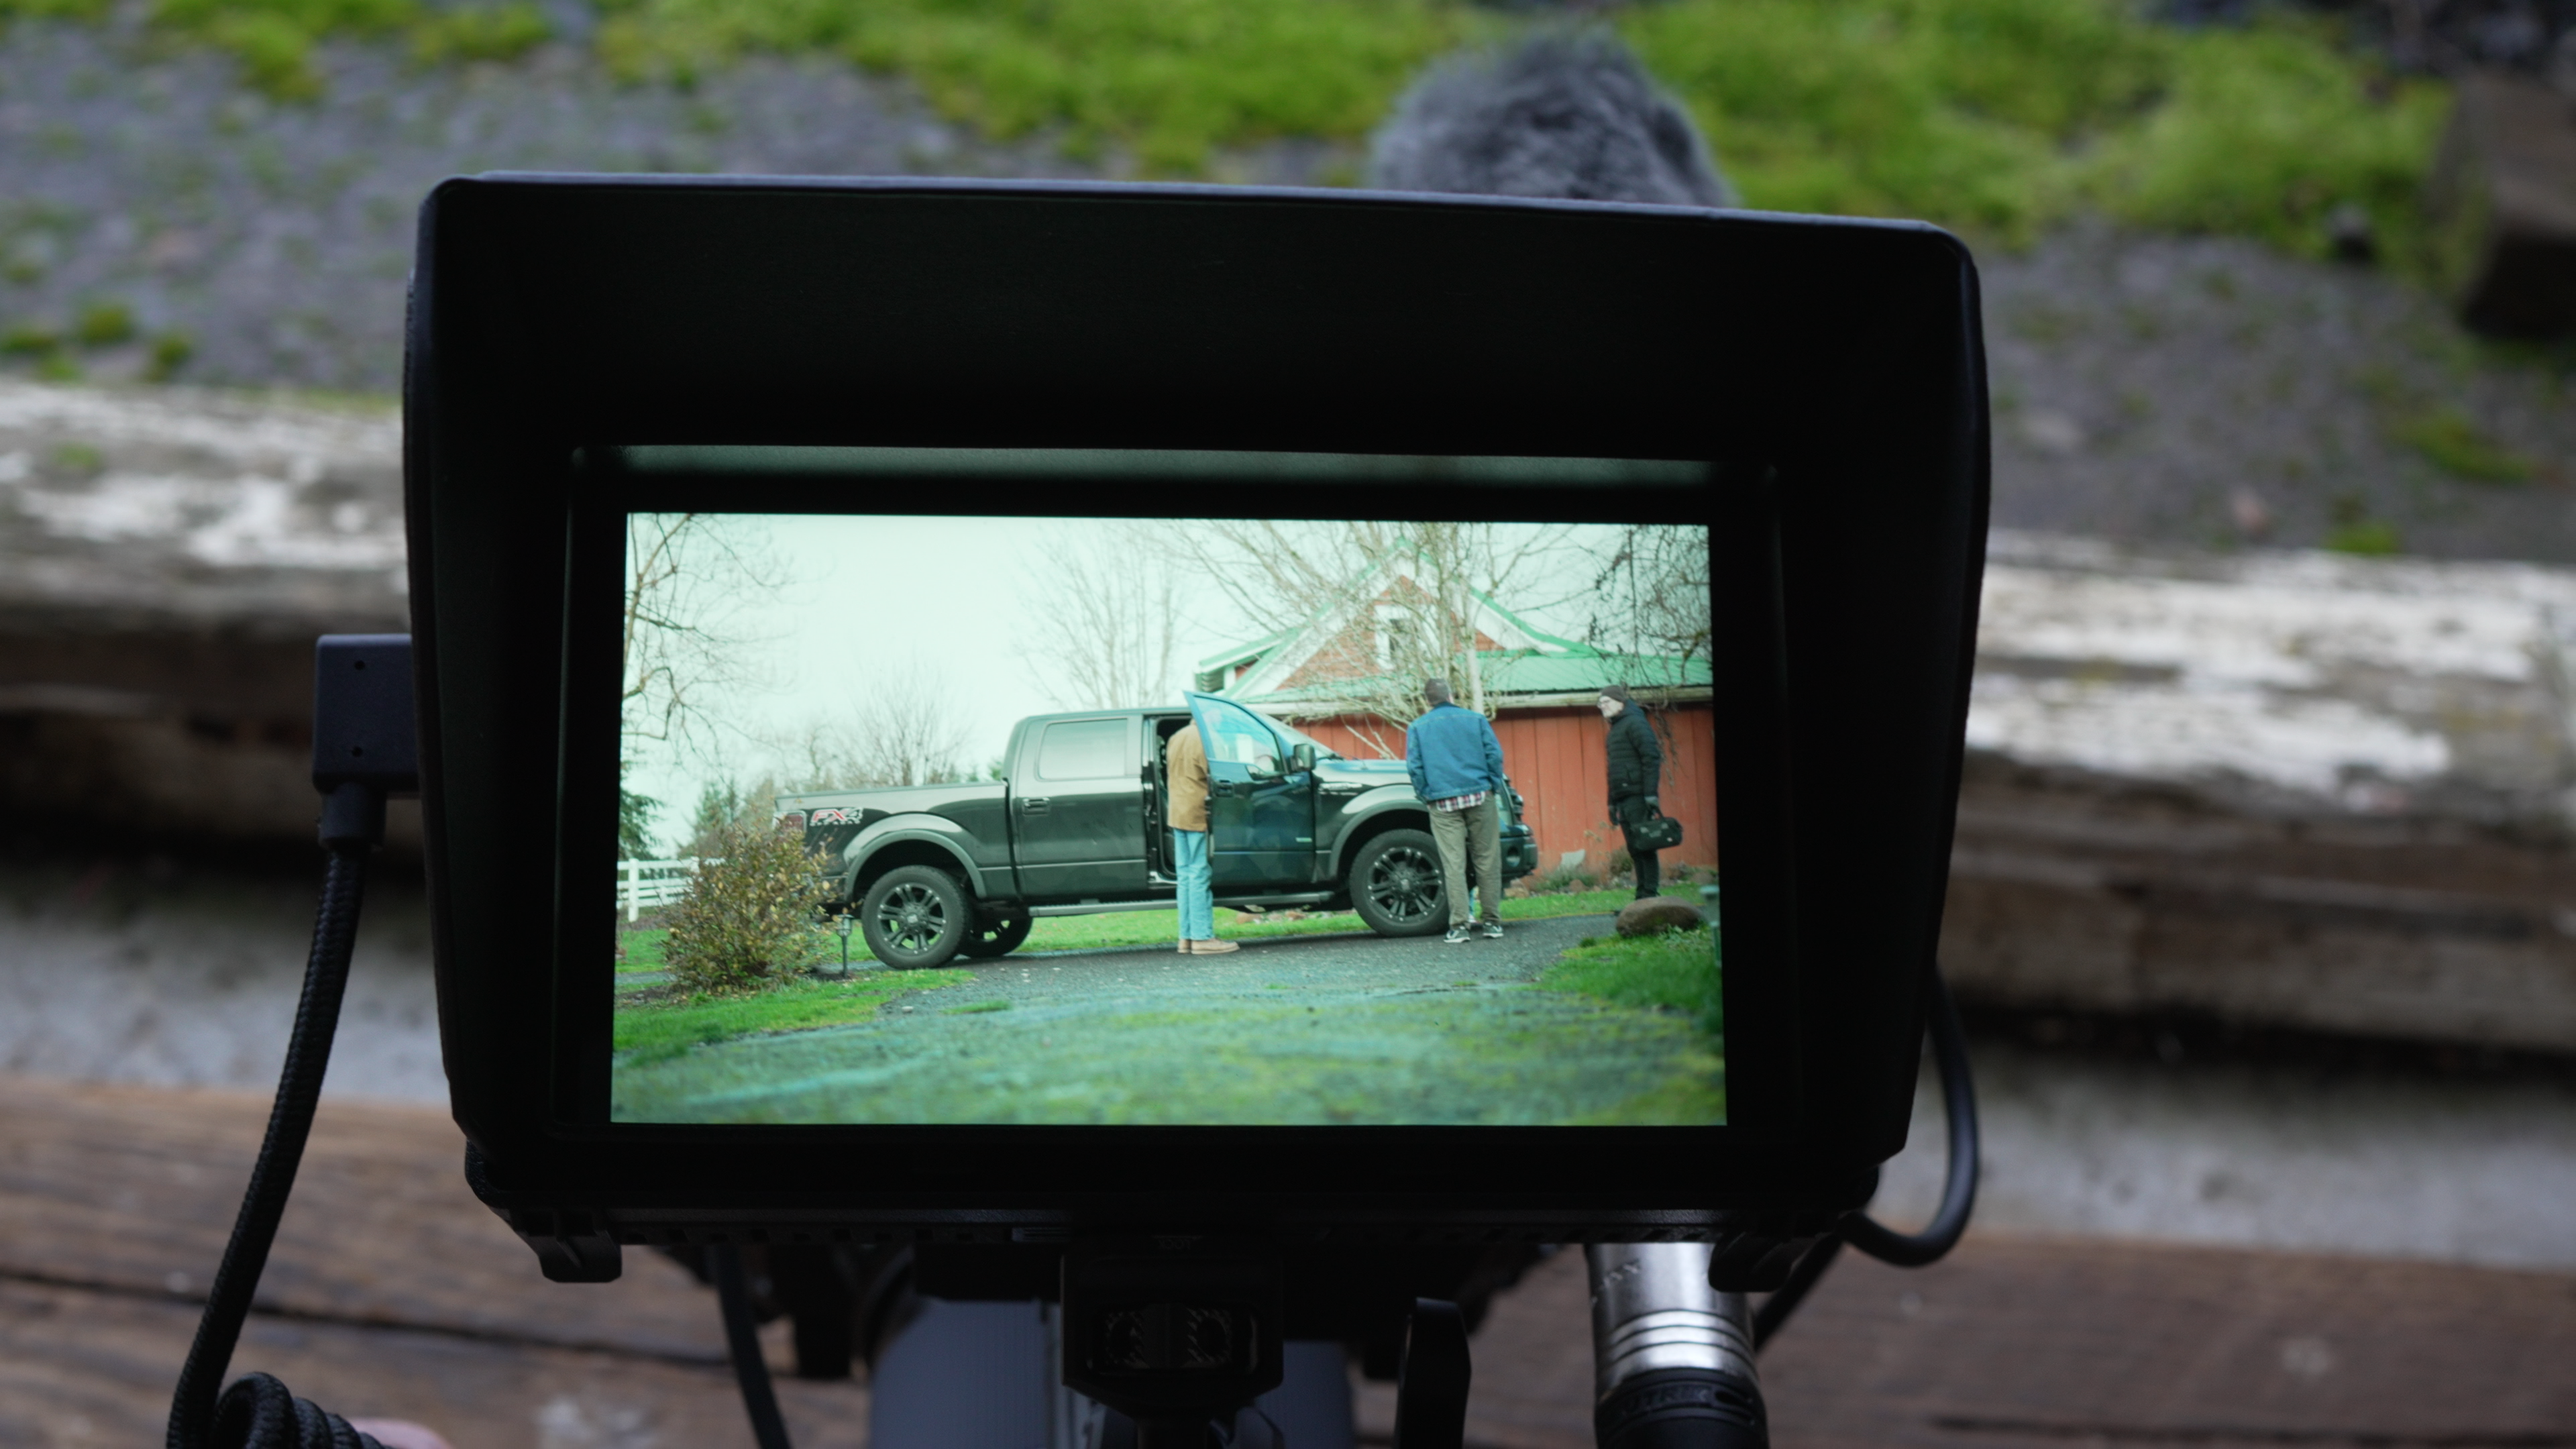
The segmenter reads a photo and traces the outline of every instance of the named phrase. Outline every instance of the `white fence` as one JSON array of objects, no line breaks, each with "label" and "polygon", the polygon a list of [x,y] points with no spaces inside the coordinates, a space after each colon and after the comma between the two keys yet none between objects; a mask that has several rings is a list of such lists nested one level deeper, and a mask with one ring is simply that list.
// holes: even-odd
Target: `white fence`
[{"label": "white fence", "polygon": [[701,864],[722,864],[720,859],[689,858],[673,860],[624,860],[619,862],[619,907],[627,921],[634,922],[644,908],[676,903],[685,892],[690,881]]}]

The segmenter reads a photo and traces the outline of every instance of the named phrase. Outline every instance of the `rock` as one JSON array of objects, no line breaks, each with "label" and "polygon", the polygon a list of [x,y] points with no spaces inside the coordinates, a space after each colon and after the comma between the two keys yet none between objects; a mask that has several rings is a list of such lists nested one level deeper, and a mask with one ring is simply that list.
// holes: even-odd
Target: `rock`
[{"label": "rock", "polygon": [[2327,217],[2326,227],[2330,250],[2338,261],[2356,264],[2368,264],[2377,260],[2378,248],[2374,224],[2368,212],[2357,204],[2345,203],[2334,208]]},{"label": "rock", "polygon": [[1704,925],[1704,919],[1698,910],[1678,898],[1660,896],[1654,898],[1634,901],[1621,910],[1616,920],[1617,934],[1626,937],[1654,935],[1678,929],[1696,929]]},{"label": "rock", "polygon": [[2438,263],[2464,322],[2479,331],[2538,338],[2576,331],[2576,120],[2565,97],[2537,82],[2509,75],[2478,74],[2461,81],[2454,117],[2436,160],[2426,198],[2436,221]]}]

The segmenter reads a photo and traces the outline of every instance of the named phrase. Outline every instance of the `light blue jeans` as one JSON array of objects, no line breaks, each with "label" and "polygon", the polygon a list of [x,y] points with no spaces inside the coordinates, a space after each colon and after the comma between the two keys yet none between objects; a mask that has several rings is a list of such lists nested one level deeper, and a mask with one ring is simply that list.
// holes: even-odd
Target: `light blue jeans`
[{"label": "light blue jeans", "polygon": [[1172,833],[1178,887],[1179,937],[1190,940],[1213,939],[1212,877],[1209,856],[1209,832],[1174,829]]}]

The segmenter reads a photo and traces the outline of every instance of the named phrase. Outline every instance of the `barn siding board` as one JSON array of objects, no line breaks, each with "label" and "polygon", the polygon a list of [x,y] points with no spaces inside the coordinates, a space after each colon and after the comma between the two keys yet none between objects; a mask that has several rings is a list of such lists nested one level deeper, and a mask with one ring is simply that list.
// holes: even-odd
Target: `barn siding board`
[{"label": "barn siding board", "polygon": [[[1495,724],[1509,774],[1524,796],[1543,871],[1557,867],[1569,852],[1581,851],[1592,865],[1623,844],[1608,822],[1604,792],[1606,725],[1592,707],[1504,708]],[[1664,856],[1665,863],[1714,866],[1718,859],[1713,714],[1707,705],[1680,705],[1658,713],[1658,727],[1666,747],[1666,776],[1661,808],[1684,823],[1685,843]],[[1353,758],[1379,758],[1351,716],[1297,721],[1298,727],[1328,747]],[[1401,730],[1385,727],[1391,744]]]}]

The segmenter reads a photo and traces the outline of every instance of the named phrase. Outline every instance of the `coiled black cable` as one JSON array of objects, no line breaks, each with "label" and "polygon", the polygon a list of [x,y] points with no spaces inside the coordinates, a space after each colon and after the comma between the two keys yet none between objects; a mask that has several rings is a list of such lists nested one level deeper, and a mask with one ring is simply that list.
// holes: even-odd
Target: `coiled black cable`
[{"label": "coiled black cable", "polygon": [[1947,1173],[1942,1200],[1931,1223],[1917,1234],[1899,1234],[1856,1210],[1839,1220],[1835,1232],[1819,1240],[1792,1269],[1786,1281],[1759,1308],[1753,1318],[1753,1342],[1757,1351],[1778,1331],[1833,1262],[1844,1244],[1898,1267],[1921,1267],[1941,1259],[1958,1243],[1972,1215],[1979,1173],[1980,1135],[1963,1023],[1936,962],[1930,971],[1928,1029],[1942,1090],[1947,1123]]},{"label": "coiled black cable", "polygon": [[256,1446],[260,1449],[384,1449],[373,1437],[353,1428],[345,1419],[293,1395],[281,1381],[266,1373],[253,1373],[235,1382],[224,1392],[215,1409],[211,1438],[216,1445]]},{"label": "coiled black cable", "polygon": [[1923,1267],[1945,1256],[1959,1242],[1971,1216],[1978,1182],[1980,1137],[1963,1026],[1952,997],[1935,964],[1930,980],[1929,1029],[1947,1117],[1948,1168],[1942,1201],[1931,1223],[1917,1234],[1899,1234],[1860,1212],[1847,1213],[1839,1225],[1841,1237],[1861,1252],[1899,1267]]},{"label": "coiled black cable", "polygon": [[366,841],[331,841],[305,979],[270,1120],[242,1204],[173,1397],[166,1442],[171,1449],[367,1449],[377,1441],[349,1428],[346,1421],[295,1398],[275,1378],[255,1374],[232,1386],[218,1407],[217,1392],[236,1347],[305,1149],[341,1008],[362,901]]}]

